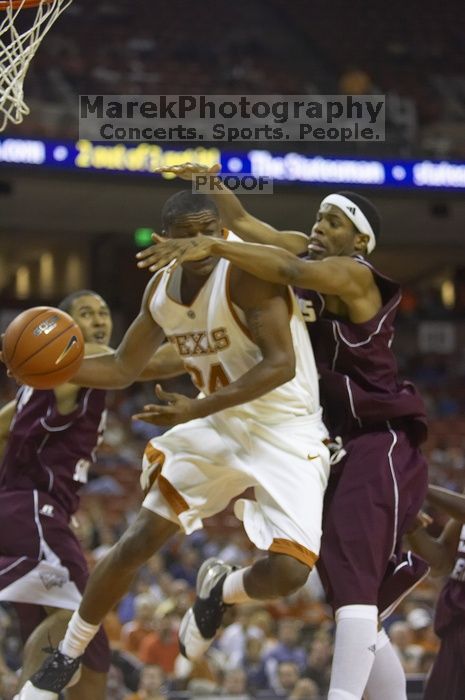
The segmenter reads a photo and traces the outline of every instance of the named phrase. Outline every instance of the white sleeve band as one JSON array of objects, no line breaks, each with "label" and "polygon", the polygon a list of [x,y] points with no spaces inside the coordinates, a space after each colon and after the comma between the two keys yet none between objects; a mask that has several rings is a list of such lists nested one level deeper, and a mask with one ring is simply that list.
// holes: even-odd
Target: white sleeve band
[{"label": "white sleeve band", "polygon": [[330,204],[336,206],[341,209],[346,216],[350,219],[360,233],[368,235],[369,239],[367,246],[367,251],[369,255],[374,249],[376,245],[376,240],[374,232],[368,220],[365,215],[357,205],[351,199],[339,194],[330,194],[322,200],[321,205]]}]

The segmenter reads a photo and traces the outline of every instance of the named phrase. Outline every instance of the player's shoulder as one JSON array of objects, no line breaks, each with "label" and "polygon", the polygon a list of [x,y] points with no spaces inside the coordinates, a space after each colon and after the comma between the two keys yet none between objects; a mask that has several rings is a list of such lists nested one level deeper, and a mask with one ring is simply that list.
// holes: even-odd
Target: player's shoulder
[{"label": "player's shoulder", "polygon": [[268,283],[252,274],[226,261],[227,262],[228,270],[227,274],[228,276],[230,289],[240,289],[244,286],[249,287],[256,287],[268,284]]},{"label": "player's shoulder", "polygon": [[300,256],[307,253],[309,237],[306,233],[292,230],[287,231],[279,231],[279,239],[277,240],[277,244],[295,255]]},{"label": "player's shoulder", "polygon": [[330,256],[325,258],[323,262],[327,262],[332,265],[336,264],[341,270],[345,270],[356,281],[364,286],[376,285],[373,268],[362,256],[353,256],[343,255],[341,256]]},{"label": "player's shoulder", "polygon": [[149,311],[151,302],[164,274],[169,267],[169,265],[154,273],[146,285],[143,297],[142,306],[144,310]]},{"label": "player's shoulder", "polygon": [[250,308],[253,303],[269,298],[280,296],[287,299],[287,289],[285,286],[266,281],[233,265],[230,265],[229,284],[228,294],[232,301],[240,307],[245,308]]}]

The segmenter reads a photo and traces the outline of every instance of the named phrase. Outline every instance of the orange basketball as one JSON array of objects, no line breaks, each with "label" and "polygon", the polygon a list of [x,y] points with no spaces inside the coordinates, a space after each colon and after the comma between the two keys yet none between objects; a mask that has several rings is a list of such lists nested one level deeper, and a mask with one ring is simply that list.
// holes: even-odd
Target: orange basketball
[{"label": "orange basketball", "polygon": [[84,339],[80,328],[70,315],[56,308],[43,306],[29,309],[21,313],[9,324],[3,339],[3,358],[9,370],[19,381],[36,389],[50,389],[70,380],[79,369],[84,355]]}]

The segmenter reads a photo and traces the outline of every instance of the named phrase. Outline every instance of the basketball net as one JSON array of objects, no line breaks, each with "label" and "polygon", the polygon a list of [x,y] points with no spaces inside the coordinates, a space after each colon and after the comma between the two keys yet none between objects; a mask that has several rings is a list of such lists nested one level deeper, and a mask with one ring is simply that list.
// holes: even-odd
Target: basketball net
[{"label": "basketball net", "polygon": [[[19,124],[30,111],[24,99],[23,88],[24,80],[31,61],[44,37],[62,12],[70,5],[73,0],[0,0],[0,131],[4,130],[8,123]],[[27,28],[19,30],[15,24],[23,10],[25,10],[23,19],[27,24]]]}]

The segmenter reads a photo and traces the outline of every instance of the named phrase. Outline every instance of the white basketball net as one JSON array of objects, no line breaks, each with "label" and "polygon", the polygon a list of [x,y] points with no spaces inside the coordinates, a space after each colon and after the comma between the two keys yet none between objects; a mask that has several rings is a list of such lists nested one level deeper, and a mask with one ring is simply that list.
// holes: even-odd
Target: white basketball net
[{"label": "white basketball net", "polygon": [[[70,5],[73,0],[38,0],[38,7],[32,7],[33,0],[0,0],[0,131],[4,130],[8,123],[19,124],[30,111],[24,100],[23,89],[23,84],[29,65],[45,35],[62,12]],[[19,13],[23,13],[27,28],[20,33],[15,26]]]}]

